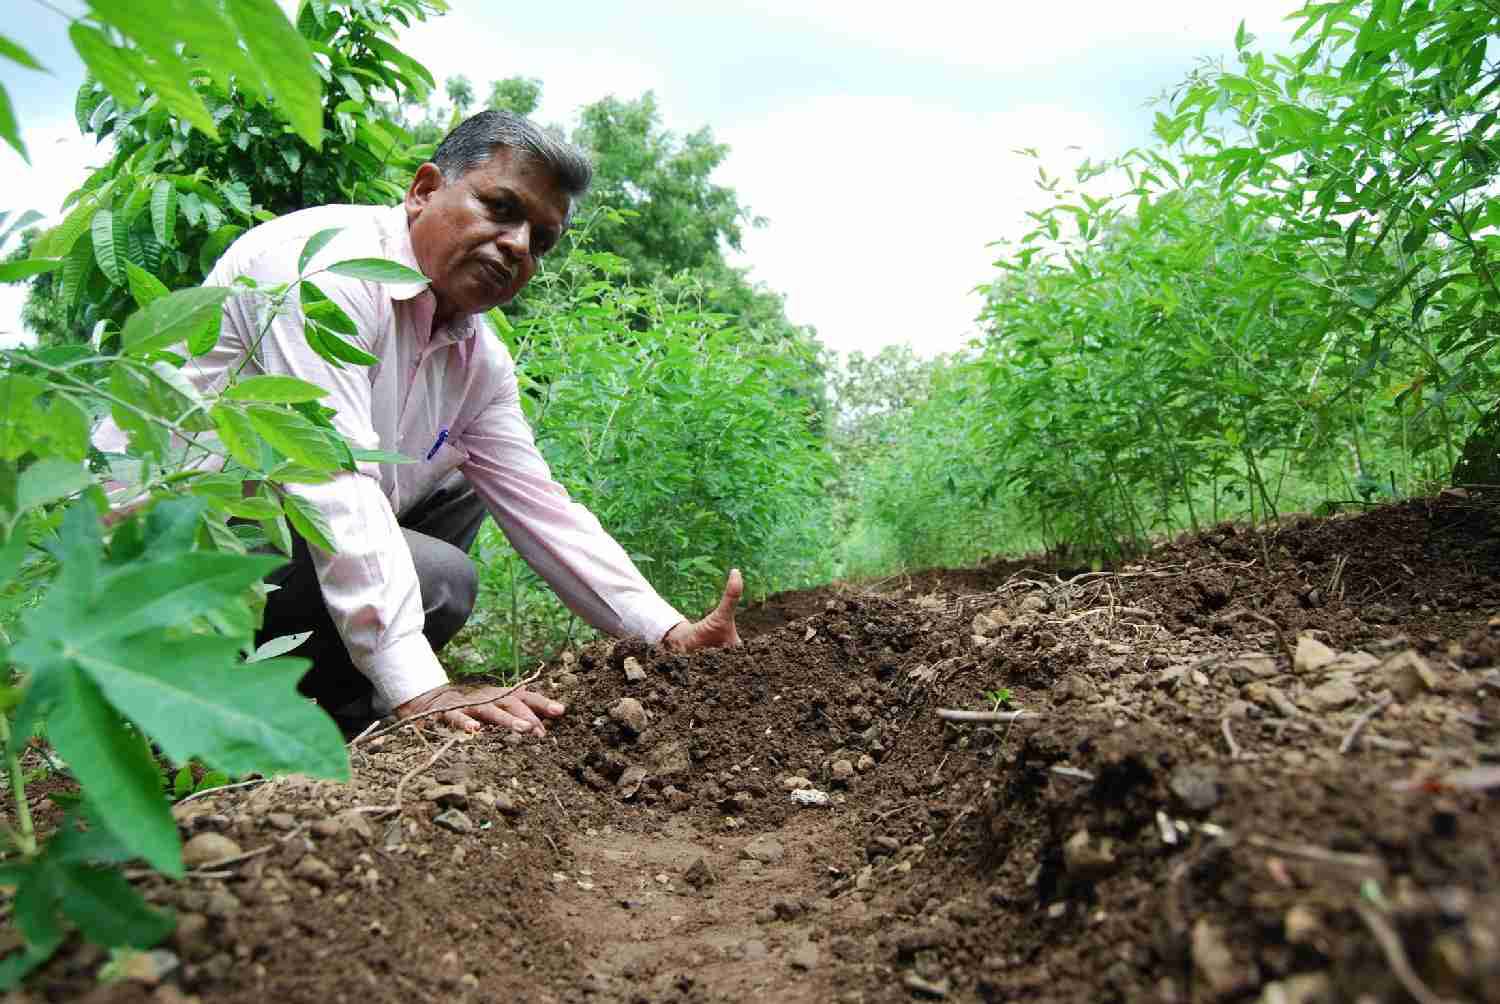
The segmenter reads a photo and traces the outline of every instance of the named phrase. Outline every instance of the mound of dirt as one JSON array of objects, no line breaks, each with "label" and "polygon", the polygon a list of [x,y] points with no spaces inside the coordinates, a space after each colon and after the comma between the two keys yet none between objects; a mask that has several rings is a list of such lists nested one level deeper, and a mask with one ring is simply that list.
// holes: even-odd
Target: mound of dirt
[{"label": "mound of dirt", "polygon": [[[200,797],[177,807],[185,835],[220,834],[245,854],[176,883],[142,875],[141,889],[180,914],[178,934],[129,981],[98,987],[99,953],[71,945],[32,982],[31,999],[375,1002],[1064,1001],[1500,1001],[1500,542],[1492,514],[1463,497],[1445,496],[1331,520],[1303,519],[1261,535],[1222,525],[1107,573],[1000,564],[946,581],[933,572],[862,591],[846,586],[776,598],[744,619],[760,631],[740,649],[677,657],[634,642],[592,646],[546,669],[545,689],[570,705],[543,741],[405,729],[354,749],[355,782],[342,786],[291,778]],[[994,720],[949,721],[939,709],[986,713]]]}]

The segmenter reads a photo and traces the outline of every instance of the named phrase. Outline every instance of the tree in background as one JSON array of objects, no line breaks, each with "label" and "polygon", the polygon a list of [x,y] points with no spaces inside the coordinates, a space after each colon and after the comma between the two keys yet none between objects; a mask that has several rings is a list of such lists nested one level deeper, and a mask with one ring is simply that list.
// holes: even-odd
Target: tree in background
[{"label": "tree in background", "polygon": [[[329,63],[308,59],[324,78],[317,146],[285,123],[244,74],[199,74],[176,111],[161,96],[139,92],[113,76],[111,56],[88,63],[92,72],[78,91],[74,112],[81,132],[112,141],[113,155],[66,201],[67,218],[34,245],[35,256],[65,258],[61,271],[35,280],[24,317],[46,345],[114,333],[142,298],[142,274],[169,290],[197,285],[230,243],[253,224],[297,209],[334,202],[390,203],[403,196],[407,178],[431,150],[416,144],[386,113],[389,103],[425,99],[434,81],[426,69],[387,40],[395,27],[445,10],[440,0],[333,0],[303,6],[296,23],[304,53],[315,48]],[[102,31],[79,25],[73,32],[92,53],[118,52]]]}]

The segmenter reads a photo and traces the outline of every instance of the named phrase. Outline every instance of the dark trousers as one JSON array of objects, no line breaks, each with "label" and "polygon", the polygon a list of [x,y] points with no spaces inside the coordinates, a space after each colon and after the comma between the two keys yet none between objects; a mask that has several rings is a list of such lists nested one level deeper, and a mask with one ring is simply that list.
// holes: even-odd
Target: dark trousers
[{"label": "dark trousers", "polygon": [[[477,573],[468,553],[487,513],[481,501],[466,483],[457,488],[438,491],[398,520],[416,568],[425,615],[424,634],[435,651],[441,649],[463,626],[472,611],[477,593]],[[368,709],[374,686],[354,666],[325,606],[307,543],[295,534],[292,560],[265,580],[280,587],[269,594],[263,627],[256,636],[257,646],[274,637],[311,631],[312,635],[290,655],[312,659],[313,666],[300,681],[299,690],[339,718],[375,717]]]}]

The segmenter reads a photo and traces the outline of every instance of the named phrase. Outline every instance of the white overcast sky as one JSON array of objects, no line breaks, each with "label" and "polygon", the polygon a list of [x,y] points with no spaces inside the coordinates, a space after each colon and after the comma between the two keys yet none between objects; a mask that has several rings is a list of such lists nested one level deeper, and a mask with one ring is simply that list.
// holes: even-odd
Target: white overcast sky
[{"label": "white overcast sky", "polygon": [[[408,31],[401,43],[439,78],[464,73],[482,96],[491,80],[519,73],[545,82],[541,121],[570,125],[579,106],[609,94],[627,98],[654,90],[668,127],[683,133],[706,125],[733,149],[717,177],[769,225],[747,233],[740,262],[759,280],[785,294],[791,319],[815,326],[825,344],[844,353],[907,341],[924,354],[958,348],[974,333],[975,287],[993,274],[994,241],[1024,232],[1024,213],[1047,202],[1035,188],[1036,164],[1012,152],[1035,146],[1053,173],[1067,172],[1085,156],[1103,160],[1149,140],[1152,98],[1178,83],[1201,58],[1229,58],[1240,19],[1271,49],[1285,44],[1299,0],[1053,0],[1040,4],[932,0],[916,5],[875,0],[639,1],[503,5],[484,0],[451,0],[451,13]],[[63,18],[30,0],[13,0],[21,14],[4,29],[53,71],[43,76],[0,62],[0,80],[12,96],[32,156],[30,168],[6,146],[0,155],[0,209],[36,209],[51,216],[99,158],[79,136],[70,111],[83,68],[68,46]],[[20,287],[0,287],[0,345],[15,342]]]}]

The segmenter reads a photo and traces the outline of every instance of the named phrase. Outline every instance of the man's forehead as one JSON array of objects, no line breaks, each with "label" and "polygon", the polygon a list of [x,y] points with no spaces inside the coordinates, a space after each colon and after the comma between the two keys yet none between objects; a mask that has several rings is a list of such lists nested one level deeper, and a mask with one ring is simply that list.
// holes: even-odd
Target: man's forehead
[{"label": "man's forehead", "polygon": [[567,216],[571,206],[571,197],[563,188],[556,174],[549,166],[533,157],[505,148],[499,148],[492,157],[467,171],[463,177],[475,190],[484,193],[506,188],[536,208],[541,204],[553,209],[560,217],[559,222]]}]

